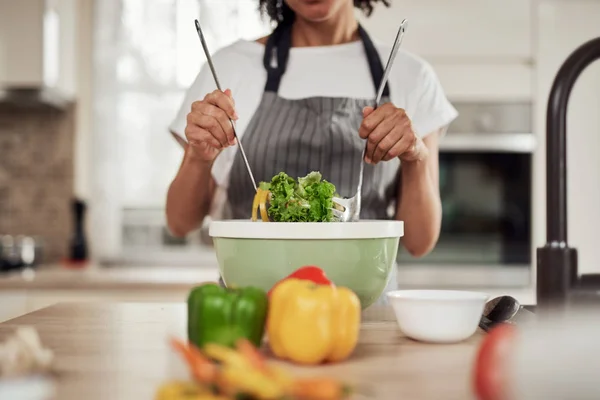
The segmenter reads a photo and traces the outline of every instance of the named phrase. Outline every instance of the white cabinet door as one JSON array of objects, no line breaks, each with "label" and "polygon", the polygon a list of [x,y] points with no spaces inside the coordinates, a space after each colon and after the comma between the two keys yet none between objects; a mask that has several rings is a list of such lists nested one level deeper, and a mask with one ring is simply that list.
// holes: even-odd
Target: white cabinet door
[{"label": "white cabinet door", "polygon": [[[587,69],[576,84],[571,97],[567,119],[568,187],[568,215],[569,219],[568,232],[570,245],[577,248],[579,253],[579,273],[600,273],[600,250],[598,229],[600,222],[600,141],[600,62],[596,62]],[[547,97],[555,75],[564,61],[574,50],[585,42],[600,35],[600,1],[576,0],[563,1],[553,0],[540,1],[538,12],[539,22],[537,36],[537,96],[539,100],[536,113],[537,131],[545,140],[545,125]],[[545,241],[545,146],[540,149],[535,161],[535,197],[534,216],[536,237],[535,244],[542,245]]]},{"label": "white cabinet door", "polygon": [[521,62],[530,60],[532,56],[532,20],[533,9],[531,0],[393,0],[391,8],[386,8],[381,5],[377,6],[371,18],[360,18],[364,27],[377,39],[392,44],[399,25],[403,18],[408,18],[408,29],[403,43],[404,47],[428,59],[444,60],[469,59],[474,62],[484,61],[493,62]]},{"label": "white cabinet door", "polygon": [[463,63],[431,63],[440,80],[446,94],[452,101],[466,101],[470,102],[487,101],[531,101],[533,97],[533,69],[530,65],[518,64],[474,64],[467,62]]}]

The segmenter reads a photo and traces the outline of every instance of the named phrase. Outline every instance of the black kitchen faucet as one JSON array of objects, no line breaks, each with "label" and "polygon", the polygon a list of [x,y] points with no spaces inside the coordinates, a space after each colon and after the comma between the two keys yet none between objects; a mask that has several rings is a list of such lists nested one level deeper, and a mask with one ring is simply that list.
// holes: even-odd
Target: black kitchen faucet
[{"label": "black kitchen faucet", "polygon": [[562,65],[556,76],[550,93],[547,110],[546,157],[546,205],[547,241],[545,246],[537,249],[537,305],[539,309],[550,308],[564,308],[580,294],[589,295],[584,297],[597,297],[600,301],[600,274],[578,276],[577,250],[569,247],[567,241],[567,187],[566,130],[567,109],[570,95],[574,85],[581,74],[589,65],[600,58],[600,37],[586,43],[574,51]]}]

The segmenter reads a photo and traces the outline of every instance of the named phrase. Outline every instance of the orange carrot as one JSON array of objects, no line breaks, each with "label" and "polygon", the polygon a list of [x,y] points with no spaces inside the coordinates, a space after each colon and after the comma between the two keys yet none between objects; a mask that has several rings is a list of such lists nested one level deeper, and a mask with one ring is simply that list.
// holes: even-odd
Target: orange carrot
[{"label": "orange carrot", "polygon": [[196,346],[190,343],[188,344],[176,338],[171,338],[171,344],[174,349],[184,357],[195,379],[200,382],[207,383],[212,383],[215,381],[217,374],[217,367],[207,358],[206,358]]},{"label": "orange carrot", "polygon": [[253,367],[262,372],[266,372],[267,371],[265,358],[262,355],[250,341],[244,338],[237,340],[236,347],[238,351],[249,363]]},{"label": "orange carrot", "polygon": [[346,385],[334,379],[322,377],[320,378],[303,378],[295,380],[292,389],[292,394],[294,398],[305,400],[340,400],[346,398],[350,393],[350,388]]}]

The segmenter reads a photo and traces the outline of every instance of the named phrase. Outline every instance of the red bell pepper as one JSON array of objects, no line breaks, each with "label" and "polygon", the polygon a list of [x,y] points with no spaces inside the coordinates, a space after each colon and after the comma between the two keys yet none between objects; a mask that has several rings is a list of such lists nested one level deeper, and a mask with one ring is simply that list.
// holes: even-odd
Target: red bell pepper
[{"label": "red bell pepper", "polygon": [[323,285],[334,285],[327,277],[324,271],[320,268],[316,266],[305,266],[298,269],[294,272],[283,279],[277,282],[271,289],[268,293],[268,296],[270,296],[275,287],[280,283],[288,279],[292,278],[311,281],[316,284]]}]

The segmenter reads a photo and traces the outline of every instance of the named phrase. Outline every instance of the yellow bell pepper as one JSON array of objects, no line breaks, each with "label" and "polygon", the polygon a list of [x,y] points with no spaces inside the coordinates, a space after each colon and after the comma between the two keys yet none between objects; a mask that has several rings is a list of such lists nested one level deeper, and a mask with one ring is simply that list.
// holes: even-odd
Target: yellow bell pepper
[{"label": "yellow bell pepper", "polygon": [[301,364],[318,364],[324,362],[335,362],[344,360],[350,356],[357,344],[360,326],[360,302],[356,294],[347,288],[327,285],[319,285],[309,281],[292,278],[282,282],[275,287],[271,295],[267,329],[269,344],[275,356]]}]

